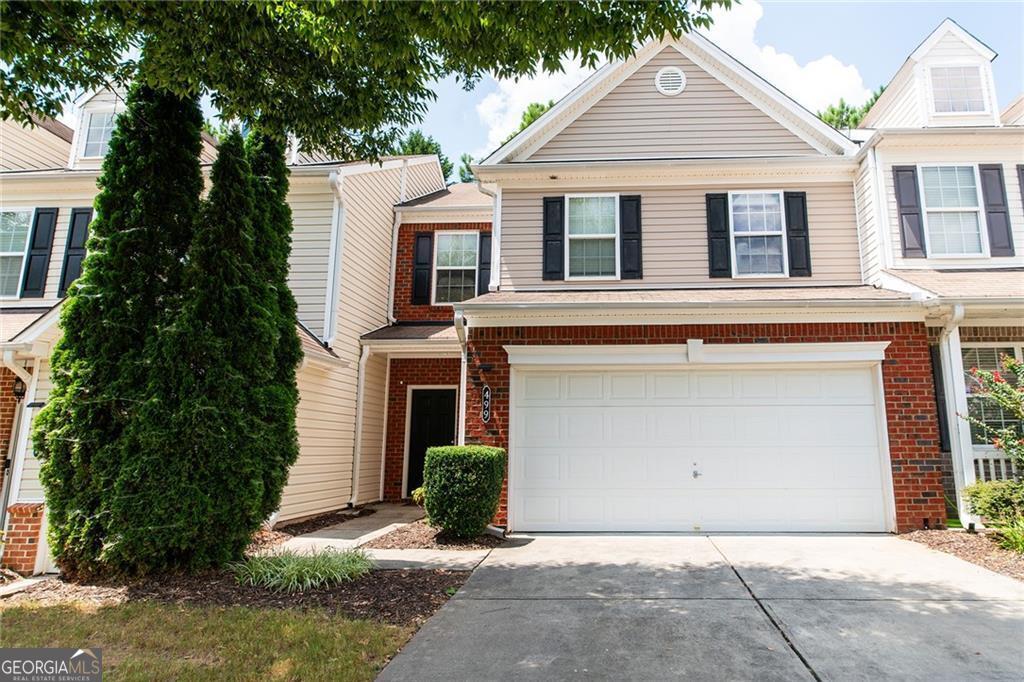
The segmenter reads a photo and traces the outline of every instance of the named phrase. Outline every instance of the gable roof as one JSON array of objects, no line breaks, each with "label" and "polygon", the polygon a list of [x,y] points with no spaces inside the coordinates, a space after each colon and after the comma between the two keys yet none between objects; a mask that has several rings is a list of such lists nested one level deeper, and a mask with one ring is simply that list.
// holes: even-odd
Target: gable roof
[{"label": "gable roof", "polygon": [[598,70],[530,125],[496,150],[481,162],[482,166],[522,161],[570,125],[606,95],[669,46],[722,82],[821,153],[831,155],[853,154],[857,147],[849,138],[823,122],[815,115],[699,33],[689,33],[675,40],[669,38],[649,42],[640,47],[632,57],[607,64]]}]

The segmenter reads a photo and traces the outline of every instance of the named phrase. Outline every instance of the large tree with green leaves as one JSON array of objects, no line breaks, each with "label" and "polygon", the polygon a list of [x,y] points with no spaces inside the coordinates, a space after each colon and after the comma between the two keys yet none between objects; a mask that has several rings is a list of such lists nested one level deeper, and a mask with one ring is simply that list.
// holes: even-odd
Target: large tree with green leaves
[{"label": "large tree with green leaves", "polygon": [[432,136],[426,136],[421,130],[417,129],[409,132],[400,142],[395,149],[395,153],[406,155],[436,154],[439,159],[443,175],[446,181],[451,174],[454,167],[450,159],[444,154],[440,145]]},{"label": "large tree with green leaves", "polygon": [[198,103],[140,85],[129,90],[125,112],[119,117],[102,170],[88,250],[81,275],[68,292],[61,314],[62,335],[52,354],[53,388],[47,403],[35,420],[35,452],[42,461],[41,479],[48,499],[50,546],[62,568],[69,573],[99,570],[118,549],[118,537],[111,533],[112,508],[109,493],[117,484],[124,458],[136,455],[125,447],[124,434],[135,418],[149,381],[150,368],[143,348],[163,320],[163,311],[175,305],[183,275],[183,260],[198,216],[203,185],[199,159],[202,118]]},{"label": "large tree with green leaves", "polygon": [[519,127],[503,141],[503,145],[528,127],[550,109],[556,103],[551,99],[547,103],[539,102],[533,102],[529,104],[522,114]]},{"label": "large tree with green leaves", "polygon": [[[349,158],[382,156],[395,146],[400,132],[418,124],[434,96],[430,84],[451,75],[470,87],[486,74],[506,79],[559,70],[565,58],[593,68],[602,60],[629,56],[639,42],[710,25],[710,9],[731,4],[729,0],[634,2],[478,2],[474,0],[395,2],[325,2],[241,0],[233,2],[160,2],[153,0],[75,3],[2,1],[0,28],[0,115],[28,122],[32,114],[55,117],[77,91],[135,80],[185,97],[208,92],[224,118],[272,131],[294,133],[307,146]],[[142,62],[133,58],[144,45],[147,58]]]}]

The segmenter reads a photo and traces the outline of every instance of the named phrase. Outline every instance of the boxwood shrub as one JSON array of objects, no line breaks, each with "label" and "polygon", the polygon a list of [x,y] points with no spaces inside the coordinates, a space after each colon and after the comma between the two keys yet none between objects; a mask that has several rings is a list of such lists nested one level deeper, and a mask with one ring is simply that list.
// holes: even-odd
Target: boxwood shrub
[{"label": "boxwood shrub", "polygon": [[1001,480],[999,481],[980,481],[965,488],[964,493],[972,512],[979,515],[985,519],[987,525],[999,526],[1011,524],[1015,521],[1024,520],[1024,480]]},{"label": "boxwood shrub", "polygon": [[472,538],[482,533],[497,511],[505,470],[506,454],[503,449],[489,446],[470,445],[432,447],[427,450],[424,468],[425,509],[431,523],[440,528],[443,534],[455,538]]}]

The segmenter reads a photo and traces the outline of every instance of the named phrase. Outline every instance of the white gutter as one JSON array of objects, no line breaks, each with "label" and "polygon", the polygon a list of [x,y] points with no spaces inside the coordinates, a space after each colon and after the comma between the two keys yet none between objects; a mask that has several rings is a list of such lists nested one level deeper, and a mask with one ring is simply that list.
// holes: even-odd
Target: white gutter
[{"label": "white gutter", "polygon": [[344,176],[333,170],[329,175],[328,182],[334,194],[328,262],[327,290],[325,296],[323,341],[329,346],[333,344],[337,314],[337,298],[340,285],[340,273],[343,248],[345,210],[343,192]]},{"label": "white gutter", "polygon": [[637,310],[692,309],[700,310],[719,308],[737,309],[834,308],[895,308],[920,306],[921,302],[910,299],[897,299],[827,300],[823,299],[811,301],[723,301],[681,302],[623,301],[598,301],[474,303],[461,303],[452,304],[457,316],[460,312],[469,313],[482,311],[559,310]]},{"label": "white gutter", "polygon": [[[387,319],[391,325],[397,321],[394,313],[394,295],[396,284],[397,260],[397,251],[401,218],[401,209],[394,209],[394,213],[388,287]],[[399,199],[398,203],[404,203],[406,199],[406,193],[408,164],[407,160],[403,164],[401,173]]]},{"label": "white gutter", "polygon": [[357,382],[355,428],[353,450],[352,494],[349,504],[354,505],[358,503],[361,456],[361,446],[366,365],[372,351],[371,347],[362,347],[357,373]]},{"label": "white gutter", "polygon": [[502,198],[500,185],[493,191],[486,189],[479,178],[476,182],[479,191],[493,198],[491,252],[491,262],[490,279],[488,285],[488,291],[497,291],[500,287],[501,228],[501,204]]},{"label": "white gutter", "polygon": [[460,359],[460,373],[458,397],[457,445],[465,445],[468,366],[468,353],[467,342],[468,332],[464,315],[461,311],[454,311],[454,324],[461,348]]}]

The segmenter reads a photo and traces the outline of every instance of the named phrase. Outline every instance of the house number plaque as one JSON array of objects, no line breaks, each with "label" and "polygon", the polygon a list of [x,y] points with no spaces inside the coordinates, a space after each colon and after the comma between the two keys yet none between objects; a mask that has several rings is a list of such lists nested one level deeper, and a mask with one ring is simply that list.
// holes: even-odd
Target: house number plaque
[{"label": "house number plaque", "polygon": [[492,399],[491,389],[488,385],[484,385],[481,392],[481,418],[484,423],[489,423],[491,416],[491,397]]}]

